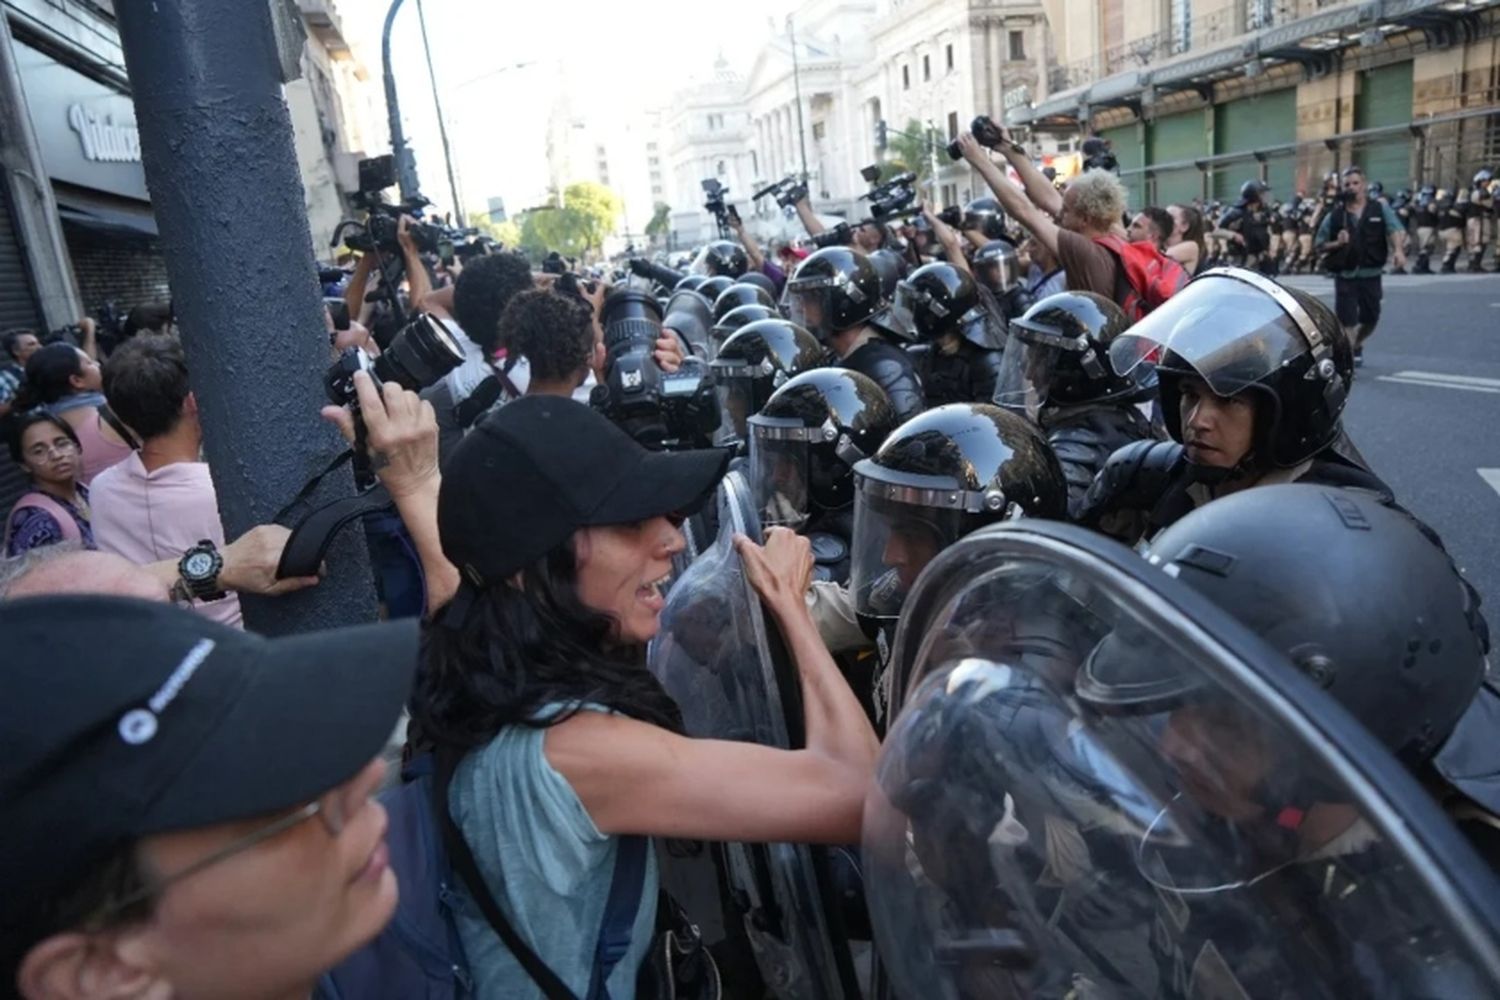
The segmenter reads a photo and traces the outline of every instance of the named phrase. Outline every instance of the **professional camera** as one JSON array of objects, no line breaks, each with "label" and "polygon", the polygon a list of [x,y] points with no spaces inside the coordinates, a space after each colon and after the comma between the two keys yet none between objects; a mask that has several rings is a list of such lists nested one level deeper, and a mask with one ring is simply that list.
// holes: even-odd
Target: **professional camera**
[{"label": "professional camera", "polygon": [[881,184],[875,184],[879,176],[879,167],[872,165],[863,169],[860,174],[874,187],[859,200],[868,200],[871,204],[871,214],[875,220],[882,221],[901,214],[903,210],[915,202],[917,194],[915,186],[916,176],[913,172],[902,173]]},{"label": "professional camera", "polygon": [[846,222],[841,222],[833,227],[810,237],[812,243],[819,249],[836,246],[846,246],[853,243],[853,228]]},{"label": "professional camera", "polygon": [[[1004,130],[984,114],[973,119],[969,130],[980,144],[988,149],[995,150],[1007,145],[1013,145],[1006,137]],[[964,157],[957,141],[948,143],[946,148],[950,159],[956,162]]]},{"label": "professional camera", "polygon": [[800,201],[808,197],[809,191],[806,181],[798,179],[795,175],[790,175],[785,178],[763,188],[752,195],[752,201],[758,201],[765,196],[774,196],[777,206],[783,209],[793,208]]},{"label": "professional camera", "polygon": [[708,448],[720,421],[718,401],[710,372],[700,358],[687,358],[677,373],[666,373],[655,363],[654,352],[663,327],[661,308],[653,297],[637,289],[614,290],[605,301],[602,316],[608,369],[604,382],[592,389],[590,403],[643,445],[654,450]]},{"label": "professional camera", "polygon": [[399,331],[377,359],[354,347],[346,348],[324,375],[325,392],[333,403],[357,409],[358,401],[353,379],[355,373],[362,370],[370,374],[378,387],[386,381],[392,381],[411,391],[419,391],[433,384],[464,361],[464,352],[457,335],[449,321],[424,312]]},{"label": "professional camera", "polygon": [[963,216],[963,210],[958,206],[949,206],[942,209],[937,215],[937,219],[951,228],[957,229],[962,228]]},{"label": "professional camera", "polygon": [[736,223],[740,220],[735,207],[726,204],[725,199],[729,189],[725,187],[714,177],[700,181],[706,197],[704,208],[715,216],[721,234],[730,230],[732,221]]},{"label": "professional camera", "polygon": [[1119,173],[1119,164],[1113,152],[1110,140],[1098,137],[1091,137],[1084,140],[1080,148],[1082,156],[1082,167],[1084,171],[1099,169],[1115,173]]},{"label": "professional camera", "polygon": [[[399,255],[398,227],[401,214],[418,217],[430,202],[418,193],[394,206],[383,201],[383,191],[396,183],[394,156],[388,155],[358,161],[360,189],[350,200],[367,213],[364,222],[346,220],[336,229],[331,245],[336,247],[341,243],[354,250]],[[417,248],[424,253],[441,254],[447,238],[442,226],[419,222],[408,227]]]}]

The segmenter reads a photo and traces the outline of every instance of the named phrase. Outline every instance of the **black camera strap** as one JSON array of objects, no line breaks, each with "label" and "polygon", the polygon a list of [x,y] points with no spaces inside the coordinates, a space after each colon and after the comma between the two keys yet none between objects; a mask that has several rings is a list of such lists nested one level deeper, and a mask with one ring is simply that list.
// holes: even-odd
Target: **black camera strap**
[{"label": "black camera strap", "polygon": [[365,515],[392,509],[394,502],[384,487],[378,485],[351,496],[341,497],[321,506],[312,506],[311,499],[326,477],[354,459],[354,449],[347,449],[338,455],[321,471],[308,480],[294,498],[273,516],[272,521],[292,529],[278,565],[277,579],[317,576],[334,538],[345,525]]},{"label": "black camera strap", "polygon": [[510,378],[509,373],[519,361],[519,356],[508,357],[504,366],[480,382],[467,398],[455,405],[454,412],[455,421],[462,429],[468,429],[505,394],[512,400],[523,395]]}]

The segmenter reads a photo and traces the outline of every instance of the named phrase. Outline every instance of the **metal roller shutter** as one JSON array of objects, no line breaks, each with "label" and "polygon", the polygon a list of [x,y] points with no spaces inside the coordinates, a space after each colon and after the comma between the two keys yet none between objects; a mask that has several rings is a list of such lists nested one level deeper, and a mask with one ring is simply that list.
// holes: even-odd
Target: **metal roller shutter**
[{"label": "metal roller shutter", "polygon": [[1140,124],[1134,123],[1127,125],[1100,131],[1100,137],[1110,141],[1120,168],[1122,181],[1126,184],[1130,198],[1130,206],[1137,209],[1145,205],[1145,195],[1144,174],[1140,171],[1145,162],[1145,153],[1142,141]]},{"label": "metal roller shutter", "polygon": [[[18,327],[39,328],[40,313],[33,291],[28,267],[17,239],[7,185],[0,183],[0,331]],[[27,479],[20,469],[10,460],[8,447],[0,447],[0,518],[8,517],[11,506],[27,487]]]},{"label": "metal roller shutter", "polygon": [[[1413,105],[1413,63],[1407,62],[1359,72],[1355,109],[1355,127],[1361,129],[1403,124],[1411,120]],[[1363,167],[1369,181],[1381,181],[1390,194],[1410,184],[1412,179],[1412,142],[1409,135],[1399,133],[1392,136],[1358,142],[1351,151],[1352,162]]]},{"label": "metal roller shutter", "polygon": [[[1246,153],[1295,143],[1297,123],[1296,87],[1240,99],[1215,107],[1215,153],[1219,155]],[[1252,159],[1215,169],[1213,192],[1215,197],[1226,202],[1235,200],[1243,181],[1259,178],[1259,164]],[[1293,153],[1271,158],[1268,162],[1268,180],[1275,198],[1284,199],[1294,194],[1296,159]]]},{"label": "metal roller shutter", "polygon": [[[1200,110],[1156,119],[1149,124],[1147,134],[1147,151],[1150,164],[1175,163],[1203,158],[1208,152],[1204,115]],[[1176,202],[1190,202],[1202,194],[1201,174],[1196,167],[1185,167],[1157,173],[1150,198],[1153,204],[1163,206]]]}]

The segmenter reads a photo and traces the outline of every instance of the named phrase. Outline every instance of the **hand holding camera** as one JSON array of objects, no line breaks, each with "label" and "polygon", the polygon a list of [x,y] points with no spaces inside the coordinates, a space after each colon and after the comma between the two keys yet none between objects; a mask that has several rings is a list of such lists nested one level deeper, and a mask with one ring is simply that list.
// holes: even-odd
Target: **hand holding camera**
[{"label": "hand holding camera", "polygon": [[393,381],[380,384],[365,370],[352,375],[351,383],[358,400],[359,418],[349,407],[329,406],[322,410],[323,417],[335,425],[350,444],[357,444],[356,418],[362,420],[365,426],[365,444],[372,469],[394,499],[409,496],[426,487],[438,474],[438,430],[434,408],[415,392]]}]

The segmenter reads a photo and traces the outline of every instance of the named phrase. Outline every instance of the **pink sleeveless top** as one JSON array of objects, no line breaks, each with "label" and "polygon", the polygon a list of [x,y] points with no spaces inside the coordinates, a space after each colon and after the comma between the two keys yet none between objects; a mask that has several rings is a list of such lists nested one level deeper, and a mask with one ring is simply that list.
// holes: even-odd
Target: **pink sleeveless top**
[{"label": "pink sleeveless top", "polygon": [[82,450],[82,468],[78,480],[87,487],[97,474],[121,461],[132,453],[132,448],[105,436],[103,419],[96,408],[89,412],[81,423],[73,426]]}]

